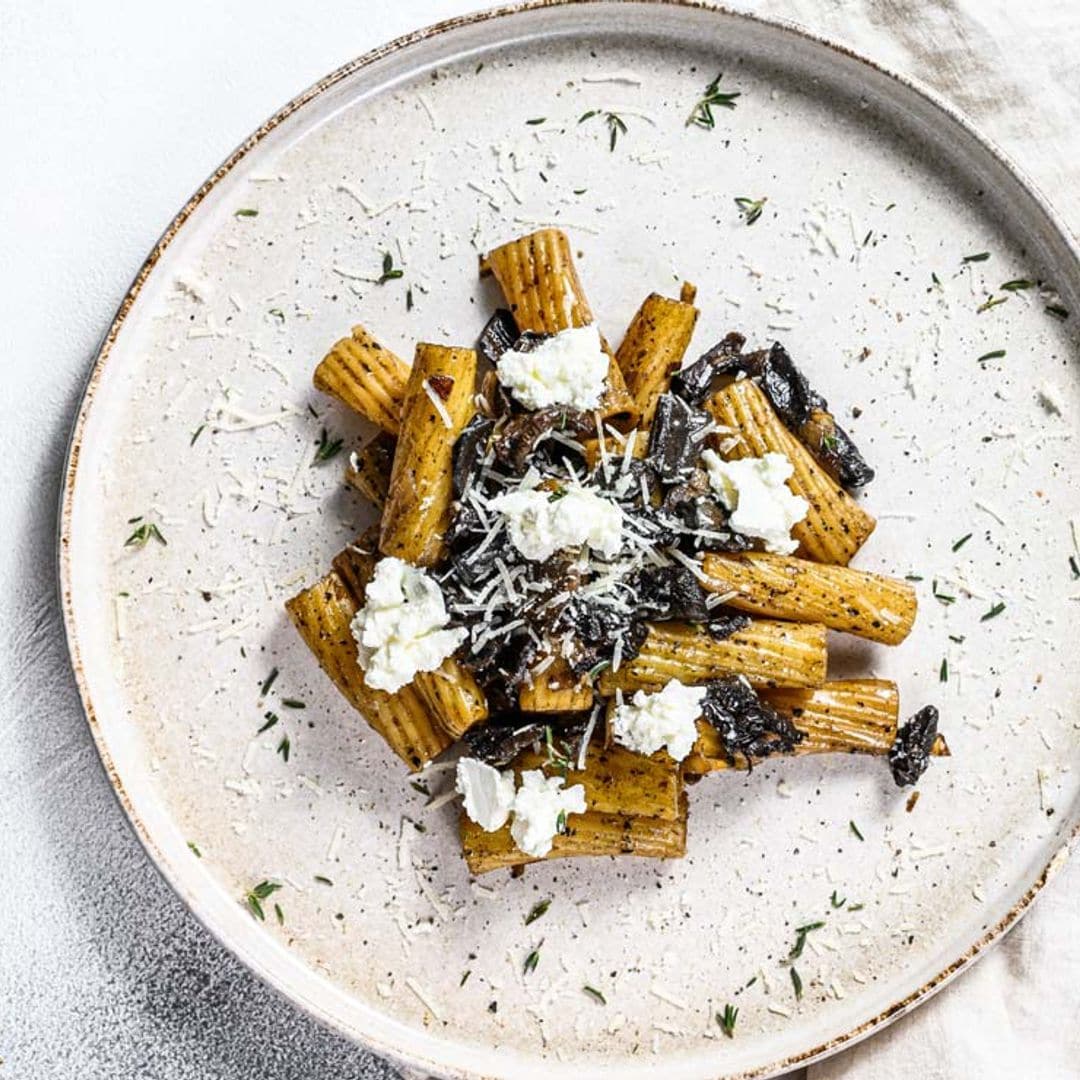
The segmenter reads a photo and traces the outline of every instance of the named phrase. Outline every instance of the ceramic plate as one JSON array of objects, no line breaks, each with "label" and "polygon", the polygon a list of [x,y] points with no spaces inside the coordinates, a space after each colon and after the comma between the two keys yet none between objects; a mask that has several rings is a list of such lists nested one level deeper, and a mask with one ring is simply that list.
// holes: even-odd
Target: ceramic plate
[{"label": "ceramic plate", "polygon": [[[1064,856],[1080,811],[1076,631],[1080,389],[1072,331],[1080,305],[1077,255],[1042,199],[955,115],[913,86],[791,27],[685,5],[580,3],[475,16],[407,38],[344,67],[284,109],[228,160],[177,217],[141,273],[106,339],[75,428],[63,513],[62,578],[71,650],[93,732],[122,802],[154,860],[202,921],[259,974],[315,1016],[379,1051],[441,1074],[532,1077],[765,1075],[857,1039],[924,998],[1013,922]],[[780,337],[845,419],[879,472],[864,501],[881,522],[858,565],[917,578],[922,612],[914,635],[895,651],[836,639],[833,673],[865,672],[899,681],[907,713],[936,701],[954,756],[931,767],[912,811],[880,760],[847,757],[765,762],[748,775],[714,777],[693,788],[688,856],[679,862],[583,860],[470,880],[458,852],[453,805],[431,811],[378,739],[345,707],[288,624],[282,606],[370,516],[341,486],[341,463],[312,464],[321,429],[355,442],[361,427],[310,387],[311,370],[329,344],[361,320],[404,356],[417,339],[472,343],[496,298],[477,278],[477,251],[547,223],[567,229],[602,329],[616,340],[644,294],[694,280],[702,311],[691,356],[734,328],[760,343]],[[703,89],[719,73],[737,108],[715,108],[713,130],[685,124]],[[798,963],[805,993],[796,1001],[785,960],[800,925],[821,920]],[[282,884],[256,920],[243,896],[264,878]],[[124,545],[131,532],[152,521],[168,544]],[[714,1016],[729,1001],[739,1009],[735,1039],[724,1038]],[[761,219],[748,227],[733,200],[768,197]],[[386,251],[404,276],[377,285]],[[543,940],[537,970],[523,974],[523,959]],[[548,897],[549,912],[527,927],[525,914]],[[612,149],[606,112],[625,123]],[[436,770],[426,782],[437,793],[450,777]]]}]

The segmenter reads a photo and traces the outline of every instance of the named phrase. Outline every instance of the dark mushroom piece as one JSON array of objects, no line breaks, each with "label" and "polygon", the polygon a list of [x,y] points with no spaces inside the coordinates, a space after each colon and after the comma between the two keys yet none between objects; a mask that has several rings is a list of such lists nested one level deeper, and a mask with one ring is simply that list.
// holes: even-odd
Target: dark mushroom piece
[{"label": "dark mushroom piece", "polygon": [[741,754],[750,769],[755,762],[777,752],[789,752],[806,737],[791,721],[759,698],[755,690],[743,678],[733,677],[713,681],[707,684],[707,692],[702,707],[703,716],[718,732],[729,765],[737,765],[736,755]]},{"label": "dark mushroom piece", "polygon": [[932,749],[938,736],[938,710],[933,706],[925,706],[899,728],[894,742],[888,753],[888,761],[895,783],[900,787],[915,784],[928,767]]}]

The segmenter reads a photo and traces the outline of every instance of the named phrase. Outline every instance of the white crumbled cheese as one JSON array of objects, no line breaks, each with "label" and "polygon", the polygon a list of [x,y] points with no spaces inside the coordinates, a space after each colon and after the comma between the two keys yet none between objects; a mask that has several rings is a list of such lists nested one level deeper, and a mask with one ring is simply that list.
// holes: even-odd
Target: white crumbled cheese
[{"label": "white crumbled cheese", "polygon": [[508,819],[515,802],[515,785],[513,772],[501,772],[492,766],[475,758],[463,757],[457,761],[456,776],[456,791],[464,797],[464,808],[468,817],[486,831],[495,831],[501,828]]},{"label": "white crumbled cheese", "polygon": [[568,814],[585,812],[586,806],[583,785],[576,785],[564,790],[565,777],[547,777],[540,769],[522,772],[520,785],[515,791],[515,778],[512,771],[501,772],[488,764],[472,758],[460,758],[457,765],[457,791],[464,796],[464,808],[468,817],[486,831],[491,832],[500,829],[512,814],[511,834],[515,844],[523,853],[539,858],[550,852],[554,838]]},{"label": "white crumbled cheese", "polygon": [[649,755],[666,746],[668,753],[677,761],[682,761],[690,752],[697,738],[696,720],[701,714],[702,703],[706,695],[706,688],[687,686],[673,679],[658,692],[648,693],[639,690],[630,700],[617,704],[613,719],[614,738],[623,745],[638,753]]},{"label": "white crumbled cheese", "polygon": [[623,512],[617,504],[577,485],[567,485],[558,491],[517,489],[491,500],[491,506],[505,517],[511,542],[525,558],[535,561],[547,560],[558,550],[588,544],[591,549],[609,557],[618,554],[622,540]]},{"label": "white crumbled cheese", "polygon": [[786,482],[793,474],[794,467],[786,455],[770,452],[759,458],[750,457],[733,461],[724,461],[714,450],[706,449],[702,454],[702,460],[707,468],[711,485],[731,514],[729,524],[731,529],[745,536],[763,539],[767,551],[782,554],[792,554],[799,545],[790,535],[791,528],[804,518],[809,509],[808,501],[790,492]]},{"label": "white crumbled cheese", "polygon": [[606,378],[610,361],[602,347],[599,332],[595,325],[587,326],[568,328],[546,339],[529,352],[510,350],[503,354],[496,367],[499,380],[526,409],[538,409],[555,405],[564,405],[587,412],[598,407],[606,388]]},{"label": "white crumbled cheese", "polygon": [[548,854],[552,847],[553,838],[559,830],[560,817],[573,813],[585,813],[586,806],[583,785],[578,785],[562,790],[565,777],[546,777],[541,770],[529,770],[521,773],[521,784],[515,796],[511,834],[516,846],[525,854],[539,858]]},{"label": "white crumbled cheese", "polygon": [[365,674],[365,681],[372,688],[395,692],[410,682],[417,673],[435,670],[465,639],[467,632],[464,628],[446,629],[449,618],[440,586],[424,572],[395,557],[380,560],[366,591],[366,602],[353,619],[351,628],[358,645],[358,661]]}]

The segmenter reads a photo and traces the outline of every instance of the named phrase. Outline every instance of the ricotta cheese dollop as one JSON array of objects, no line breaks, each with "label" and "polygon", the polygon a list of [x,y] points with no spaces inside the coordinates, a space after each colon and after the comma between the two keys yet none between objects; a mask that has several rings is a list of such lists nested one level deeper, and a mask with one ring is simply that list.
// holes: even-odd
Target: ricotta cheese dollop
[{"label": "ricotta cheese dollop", "polygon": [[565,777],[547,777],[541,770],[529,770],[521,773],[521,784],[515,796],[511,834],[516,846],[524,853],[537,858],[547,855],[551,850],[554,837],[559,830],[560,818],[565,819],[565,814],[585,812],[586,806],[583,785],[577,785],[564,789]]},{"label": "ricotta cheese dollop", "polygon": [[631,700],[617,705],[613,718],[613,735],[618,742],[637,753],[649,755],[665,747],[673,759],[680,762],[689,754],[697,738],[696,720],[701,715],[703,702],[707,692],[704,687],[690,687],[672,679],[660,691],[653,693],[638,691]]},{"label": "ricotta cheese dollop", "polygon": [[548,559],[557,551],[586,544],[593,550],[611,558],[619,552],[622,540],[623,511],[617,504],[581,486],[568,485],[558,490],[519,489],[499,496],[491,501],[491,506],[505,517],[511,542],[526,559],[540,561]]},{"label": "ricotta cheese dollop", "polygon": [[475,758],[463,757],[458,760],[456,771],[456,790],[463,796],[466,815],[486,831],[497,831],[507,822],[515,801],[515,783],[513,772],[502,772],[490,765]]},{"label": "ricotta cheese dollop", "polygon": [[520,785],[515,789],[515,775],[509,770],[502,772],[474,758],[462,758],[458,760],[456,789],[464,798],[464,808],[468,817],[486,831],[494,831],[502,827],[512,813],[511,834],[515,844],[523,853],[539,858],[550,852],[554,838],[568,814],[585,812],[586,805],[583,785],[575,785],[564,789],[565,777],[547,777],[540,769],[522,772]]},{"label": "ricotta cheese dollop", "polygon": [[368,686],[393,693],[410,682],[417,673],[435,670],[467,637],[465,628],[447,629],[449,618],[441,588],[428,574],[395,557],[379,560],[366,590],[365,604],[354,616],[351,629],[358,646],[358,660]]},{"label": "ricotta cheese dollop", "polygon": [[759,458],[752,457],[726,462],[713,450],[706,449],[702,454],[702,460],[708,472],[711,485],[731,514],[729,524],[732,530],[746,536],[763,540],[766,550],[779,554],[792,554],[798,547],[798,542],[790,536],[791,528],[803,519],[810,507],[807,501],[791,492],[785,482],[793,475],[794,467],[786,455],[770,452]]},{"label": "ricotta cheese dollop", "polygon": [[498,379],[525,408],[533,410],[555,405],[563,405],[587,411],[597,408],[606,389],[606,378],[610,361],[603,349],[597,327],[591,324],[561,331],[544,340],[529,352],[512,349],[503,354],[497,365]]}]

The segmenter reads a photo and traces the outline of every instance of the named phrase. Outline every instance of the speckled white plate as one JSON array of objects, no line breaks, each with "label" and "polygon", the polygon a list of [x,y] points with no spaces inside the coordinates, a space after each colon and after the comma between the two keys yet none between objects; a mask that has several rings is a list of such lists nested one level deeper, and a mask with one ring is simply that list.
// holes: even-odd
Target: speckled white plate
[{"label": "speckled white plate", "polygon": [[[385,1053],[445,1075],[556,1077],[766,1075],[858,1039],[927,996],[1006,929],[1062,860],[1080,813],[1076,548],[1080,391],[1075,344],[1047,304],[1080,311],[1078,256],[1042,199],[953,113],[912,85],[789,27],[691,6],[586,3],[476,16],[404,39],[341,69],[285,108],[247,141],[183,209],[147,262],[106,339],[76,425],[63,506],[62,581],[72,656],[95,737],[123,804],[154,860],[200,918],[250,966],[313,1015]],[[864,499],[881,522],[858,564],[921,578],[918,630],[896,651],[837,639],[833,668],[896,678],[908,711],[937,701],[954,758],[933,764],[913,813],[878,759],[771,761],[747,776],[718,776],[693,788],[688,857],[675,863],[592,860],[533,867],[518,881],[500,873],[472,883],[458,854],[452,806],[430,812],[386,750],[345,707],[287,623],[281,606],[368,518],[340,484],[342,460],[311,466],[320,428],[356,438],[359,426],[309,387],[312,367],[328,345],[360,319],[405,356],[417,338],[471,343],[495,299],[476,277],[476,251],[548,222],[569,230],[602,328],[616,340],[643,294],[693,279],[702,311],[692,355],[733,327],[762,343],[778,335],[841,413],[879,471]],[[719,70],[738,103],[709,132],[683,123],[703,88]],[[806,996],[796,1002],[783,960],[800,924],[821,919],[799,963]],[[245,891],[268,877],[282,883],[259,923],[242,904]],[[157,523],[168,545],[124,546],[138,515]],[[735,196],[769,197],[763,217],[749,228],[736,215]],[[577,122],[587,110],[617,111],[627,126],[612,151],[603,118]],[[740,1008],[735,1039],[724,1039],[713,1016],[728,1001]],[[1041,279],[1061,294],[1000,290],[1012,279]],[[405,275],[376,286],[385,250]],[[543,939],[537,971],[523,976],[523,958]],[[528,927],[524,915],[546,896],[551,910]],[[273,667],[281,672],[264,700],[259,687]],[[281,722],[257,736],[268,710]]]}]

